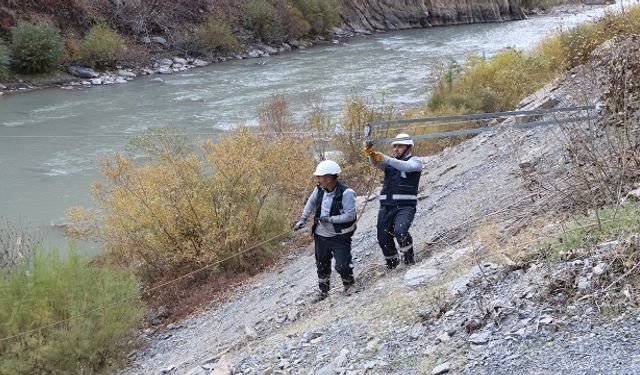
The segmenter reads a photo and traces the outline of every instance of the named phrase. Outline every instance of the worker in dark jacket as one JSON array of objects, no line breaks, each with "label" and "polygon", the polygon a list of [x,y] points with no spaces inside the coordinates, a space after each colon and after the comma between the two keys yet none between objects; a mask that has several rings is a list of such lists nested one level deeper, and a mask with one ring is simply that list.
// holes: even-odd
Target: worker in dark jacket
[{"label": "worker in dark jacket", "polygon": [[314,173],[317,185],[307,202],[300,218],[294,225],[294,231],[302,228],[310,215],[314,215],[312,230],[315,242],[315,252],[317,271],[319,282],[319,292],[313,300],[314,303],[327,298],[330,289],[331,261],[333,256],[335,260],[335,269],[341,276],[344,288],[344,294],[349,295],[354,291],[354,285],[353,268],[351,252],[351,240],[356,227],[356,194],[352,189],[338,181],[338,176],[341,172],[339,165],[333,161],[327,160],[319,163]]},{"label": "worker in dark jacket", "polygon": [[[403,262],[408,265],[415,263],[413,240],[409,232],[410,227],[413,221],[416,211],[418,190],[422,167],[422,161],[419,157],[412,155],[413,141],[408,134],[399,134],[392,143],[393,149],[393,158],[373,150],[370,144],[365,145],[365,153],[369,158],[370,163],[384,171],[384,183],[379,197],[380,203],[377,225],[377,236],[379,244],[385,257],[387,269],[395,269],[399,263],[398,250],[402,256]],[[397,240],[398,246],[393,242]]]}]

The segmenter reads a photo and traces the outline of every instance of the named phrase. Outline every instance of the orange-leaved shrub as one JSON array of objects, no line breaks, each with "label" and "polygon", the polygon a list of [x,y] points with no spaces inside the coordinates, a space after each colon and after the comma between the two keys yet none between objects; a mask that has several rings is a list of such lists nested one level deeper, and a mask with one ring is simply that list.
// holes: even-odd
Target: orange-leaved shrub
[{"label": "orange-leaved shrub", "polygon": [[[96,211],[77,208],[69,210],[69,215],[74,223],[74,234],[84,236],[93,235],[103,240],[107,255],[135,266],[142,277],[149,281],[155,280],[168,272],[180,272],[223,260],[249,247],[287,231],[291,219],[300,208],[311,185],[311,174],[314,162],[309,152],[309,141],[288,137],[265,137],[252,133],[248,128],[242,127],[220,136],[217,142],[206,140],[194,144],[165,130],[156,130],[137,140],[132,147],[133,153],[146,155],[146,161],[137,161],[130,156],[118,154],[101,162],[104,181],[95,183],[92,190],[97,206]],[[247,268],[256,265],[272,244],[268,243],[257,249],[224,261],[214,271],[223,267]]]}]

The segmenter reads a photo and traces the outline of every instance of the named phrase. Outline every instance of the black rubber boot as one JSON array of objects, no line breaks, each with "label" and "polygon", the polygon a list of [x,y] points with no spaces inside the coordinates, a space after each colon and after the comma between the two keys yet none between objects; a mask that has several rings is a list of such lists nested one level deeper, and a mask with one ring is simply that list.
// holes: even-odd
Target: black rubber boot
[{"label": "black rubber boot", "polygon": [[408,265],[412,265],[415,264],[414,249],[413,251],[413,248],[404,253],[403,256],[403,260],[404,264]]},{"label": "black rubber boot", "polygon": [[386,259],[386,265],[387,269],[392,270],[396,268],[398,266],[399,262],[398,258],[389,258],[391,259]]}]

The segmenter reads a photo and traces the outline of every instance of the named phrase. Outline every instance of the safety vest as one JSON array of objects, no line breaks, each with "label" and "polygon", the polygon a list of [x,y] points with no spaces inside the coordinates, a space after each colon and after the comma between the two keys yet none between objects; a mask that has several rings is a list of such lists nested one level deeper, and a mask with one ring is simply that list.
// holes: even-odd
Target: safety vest
[{"label": "safety vest", "polygon": [[[381,205],[388,206],[405,206],[409,205],[416,206],[419,183],[421,175],[421,171],[411,172],[404,172],[387,165],[385,172],[383,186],[379,198]],[[401,160],[407,161],[416,156],[411,155]]]},{"label": "safety vest", "polygon": [[[330,209],[330,216],[340,215],[343,208],[342,201],[344,191],[350,187],[343,184],[338,181],[334,190],[335,194]],[[324,194],[324,190],[319,185],[316,199],[316,205],[314,225],[312,227],[312,233],[313,235],[318,224],[318,220],[321,214],[321,208]],[[355,224],[357,220],[344,223],[333,223],[334,231],[339,234],[352,233],[354,232],[356,228]],[[348,232],[342,232],[345,230],[351,228]]]}]

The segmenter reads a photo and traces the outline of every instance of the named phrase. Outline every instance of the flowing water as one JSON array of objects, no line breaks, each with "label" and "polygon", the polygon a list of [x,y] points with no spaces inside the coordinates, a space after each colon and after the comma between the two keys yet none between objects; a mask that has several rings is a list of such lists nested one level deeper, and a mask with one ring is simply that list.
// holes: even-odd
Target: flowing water
[{"label": "flowing water", "polygon": [[[268,58],[230,61],[169,76],[160,76],[164,82],[155,82],[152,77],[144,77],[123,85],[88,87],[75,90],[50,89],[0,98],[0,217],[28,226],[50,228],[52,224],[64,222],[64,209],[77,205],[90,206],[89,183],[100,177],[95,162],[101,156],[124,150],[127,140],[148,128],[170,126],[197,137],[214,135],[239,122],[255,124],[257,116],[257,107],[273,93],[284,94],[297,116],[302,116],[304,97],[321,94],[326,108],[338,117],[343,96],[355,92],[381,97],[395,106],[417,105],[424,102],[429,90],[430,72],[435,63],[453,59],[461,61],[471,52],[490,56],[507,47],[526,49],[537,44],[545,35],[593,18],[604,12],[602,7],[586,9],[577,14],[537,17],[515,22],[444,27],[385,33],[349,39],[337,44],[324,45]],[[59,231],[48,229],[46,241],[63,248],[65,241]]]}]

